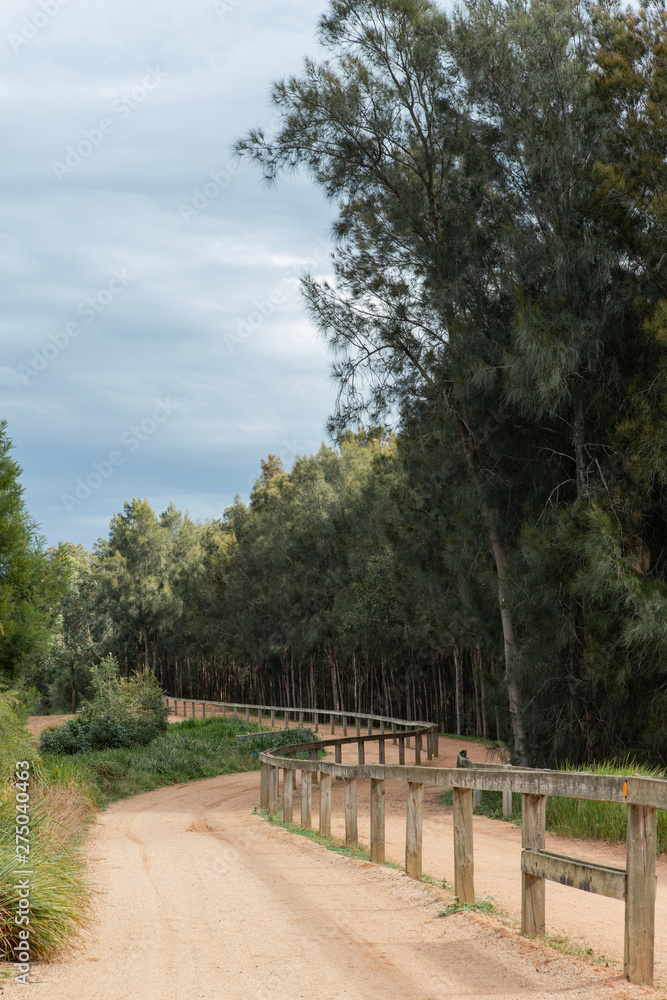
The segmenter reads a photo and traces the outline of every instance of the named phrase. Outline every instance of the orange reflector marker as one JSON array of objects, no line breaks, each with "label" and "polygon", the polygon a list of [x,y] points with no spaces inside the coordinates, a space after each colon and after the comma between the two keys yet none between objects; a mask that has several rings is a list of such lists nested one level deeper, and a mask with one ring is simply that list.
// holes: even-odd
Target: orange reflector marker
[{"label": "orange reflector marker", "polygon": [[628,791],[627,787],[627,783],[628,782],[624,781],[623,786],[623,791],[624,797],[627,797],[627,791]]}]

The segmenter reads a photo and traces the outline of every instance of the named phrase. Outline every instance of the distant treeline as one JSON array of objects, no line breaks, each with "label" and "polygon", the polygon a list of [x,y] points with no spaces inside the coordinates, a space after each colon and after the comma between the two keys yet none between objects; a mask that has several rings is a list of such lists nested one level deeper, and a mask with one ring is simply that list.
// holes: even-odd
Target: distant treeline
[{"label": "distant treeline", "polygon": [[407,718],[437,719],[444,730],[501,739],[510,739],[505,694],[492,654],[484,657],[479,638],[464,628],[452,631],[451,608],[460,603],[436,538],[429,539],[428,516],[418,539],[416,524],[407,535],[401,510],[408,488],[396,441],[382,430],[345,435],[337,448],[323,446],[315,456],[298,458],[289,474],[277,458],[269,455],[247,506],[238,499],[221,520],[200,525],[171,507],[158,516],[145,500],[133,499],[111,523],[109,538],[90,555],[82,547],[62,546],[58,554],[69,561],[70,570],[54,655],[40,665],[41,684],[53,707],[67,708],[73,692],[88,693],[90,664],[101,655],[113,652],[124,674],[149,666],[167,692],[188,697],[378,712]]},{"label": "distant treeline", "polygon": [[[502,669],[502,637],[493,565],[462,460],[453,449],[447,462],[437,445],[438,431],[415,422],[395,439],[379,429],[343,435],[337,448],[323,446],[316,455],[298,458],[289,473],[273,455],[266,458],[248,505],[237,499],[220,521],[198,524],[171,507],[158,516],[144,499],[128,501],[92,554],[68,545],[56,554],[70,568],[52,653],[41,660],[33,675],[52,708],[67,708],[74,689],[77,698],[87,693],[91,662],[112,652],[125,675],[148,665],[168,693],[187,697],[364,711],[437,721],[447,731],[513,741]],[[628,619],[627,605],[608,603],[605,574],[624,587],[647,576],[648,553],[638,540],[628,539],[617,563],[579,550],[580,539],[564,540],[556,551],[529,531],[515,553],[521,612],[522,672],[531,759],[535,764],[586,760],[593,748],[599,759],[632,750],[664,763],[661,673],[665,658],[650,636],[635,641],[636,668],[632,670],[622,630]],[[598,605],[589,604],[589,648],[582,645],[575,583],[586,558],[601,590]],[[596,716],[589,718],[584,656],[596,655]]]}]

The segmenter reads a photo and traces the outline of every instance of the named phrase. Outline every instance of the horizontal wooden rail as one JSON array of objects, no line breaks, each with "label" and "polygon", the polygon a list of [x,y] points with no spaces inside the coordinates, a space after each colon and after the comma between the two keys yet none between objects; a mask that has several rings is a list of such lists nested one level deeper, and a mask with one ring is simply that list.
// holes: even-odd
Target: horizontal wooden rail
[{"label": "horizontal wooden rail", "polygon": [[[273,748],[259,753],[261,765],[260,791],[262,808],[274,814],[279,806],[279,771],[283,771],[283,815],[292,819],[295,771],[301,771],[301,824],[311,828],[312,783],[320,778],[320,833],[330,832],[332,777],[342,778],[345,783],[345,825],[347,846],[358,845],[357,781],[368,778],[371,783],[371,860],[384,860],[384,781],[390,780],[406,782],[406,872],[421,880],[423,791],[424,784],[453,790],[453,813],[455,893],[462,902],[474,902],[473,793],[486,790],[503,792],[503,810],[511,812],[511,793],[522,795],[522,934],[539,937],[545,933],[545,879],[625,901],[625,975],[630,982],[653,985],[656,829],[657,809],[667,810],[667,780],[630,774],[622,776],[513,767],[509,765],[475,764],[461,751],[456,768],[421,767],[421,743],[425,738],[428,760],[438,756],[438,734],[436,725],[367,714],[178,699],[188,704],[216,708],[256,714],[260,725],[265,712],[274,728],[277,715],[284,716],[287,728],[291,716],[302,724],[306,718],[314,718],[316,732],[323,716],[334,731],[335,719],[342,722],[343,735]],[[628,805],[627,868],[623,870],[593,864],[545,851],[546,798],[550,795]],[[343,744],[359,744],[359,764],[343,764],[340,757]],[[388,738],[398,745],[400,765],[384,764],[384,744]],[[365,763],[365,743],[377,741],[381,763]],[[415,766],[405,766],[405,749],[414,738]],[[336,760],[318,759],[316,751],[333,747]],[[313,751],[310,761],[295,758],[297,751]],[[347,736],[349,722],[355,725],[356,735]],[[368,732],[361,734],[362,721]]]},{"label": "horizontal wooden rail", "polygon": [[626,870],[592,864],[544,850],[522,850],[521,867],[522,872],[541,879],[546,879],[594,893],[625,901],[627,875]]}]

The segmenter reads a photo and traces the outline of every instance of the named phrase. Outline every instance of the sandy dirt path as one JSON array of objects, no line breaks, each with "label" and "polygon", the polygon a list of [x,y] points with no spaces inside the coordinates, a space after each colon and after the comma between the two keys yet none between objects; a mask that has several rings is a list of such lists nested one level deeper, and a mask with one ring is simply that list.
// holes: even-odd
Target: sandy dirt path
[{"label": "sandy dirt path", "polygon": [[[312,998],[374,1000],[438,1000],[446,998],[592,997],[609,998],[657,996],[622,981],[623,904],[547,883],[547,928],[606,955],[616,964],[607,969],[580,963],[521,938],[493,918],[466,913],[443,919],[436,915],[452,895],[410,881],[402,872],[342,857],[268,823],[252,812],[259,799],[259,774],[252,772],[167,788],[119,802],[98,817],[90,841],[91,872],[97,888],[93,918],[75,954],[50,965],[34,965],[30,990],[10,984],[0,988],[4,1000],[28,996],[33,1000],[193,1000],[198,997],[253,1000]],[[474,817],[476,891],[478,896],[491,895],[507,913],[518,917],[520,905],[520,831],[509,824]],[[440,803],[440,789],[425,788],[424,872],[453,883],[451,808]],[[405,845],[405,785],[386,783],[387,859],[402,865]],[[656,961],[661,996],[667,996],[667,862],[659,860]],[[624,867],[624,849],[548,836],[547,847],[567,854]],[[462,744],[475,760],[489,758],[481,745],[441,739],[440,758],[433,765],[451,766]],[[344,837],[343,782],[334,781],[332,820],[335,835]],[[359,823],[361,840],[369,840],[368,782],[359,781]],[[344,761],[356,761],[356,746],[345,747]],[[313,786],[313,816],[316,824],[319,791]],[[387,743],[387,763],[393,763],[398,751]],[[369,746],[368,761],[377,759]]]},{"label": "sandy dirt path", "polygon": [[412,882],[400,871],[342,857],[270,824],[251,812],[258,795],[258,774],[254,771],[163,789],[116,803],[98,818],[89,847],[98,890],[94,917],[75,954],[51,965],[32,966],[36,981],[28,989],[11,984],[2,989],[7,1000],[28,996],[33,1000],[263,1000],[435,1000],[569,997],[579,1000],[605,1000],[656,995],[623,982],[617,970],[601,970],[566,958],[520,938],[485,915],[463,914],[445,919],[436,916],[446,896],[428,886]]}]

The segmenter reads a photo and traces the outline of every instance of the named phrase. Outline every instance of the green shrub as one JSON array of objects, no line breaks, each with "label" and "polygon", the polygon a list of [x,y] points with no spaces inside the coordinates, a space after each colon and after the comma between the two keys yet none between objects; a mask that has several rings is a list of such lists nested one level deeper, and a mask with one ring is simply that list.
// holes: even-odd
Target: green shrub
[{"label": "green shrub", "polygon": [[[243,740],[243,748],[256,753],[280,746],[314,742],[312,737],[296,731],[282,730],[276,731],[267,730],[257,733],[252,739]],[[310,751],[297,751],[297,758],[302,759],[310,757]]]},{"label": "green shrub", "polygon": [[251,748],[236,745],[236,735],[254,730],[255,724],[245,720],[214,718],[191,720],[170,726],[167,732],[159,736],[146,745],[84,752],[71,756],[44,754],[44,764],[47,780],[74,784],[80,780],[81,787],[89,789],[99,807],[119,798],[175,783],[254,769],[260,764]]},{"label": "green shrub", "polygon": [[108,656],[93,673],[94,701],[85,705],[78,717],[53,729],[43,731],[40,738],[40,746],[43,751],[54,754],[75,754],[110,748],[145,746],[168,728],[168,713],[161,690],[154,676],[148,670],[127,679],[118,676],[115,661]]}]

